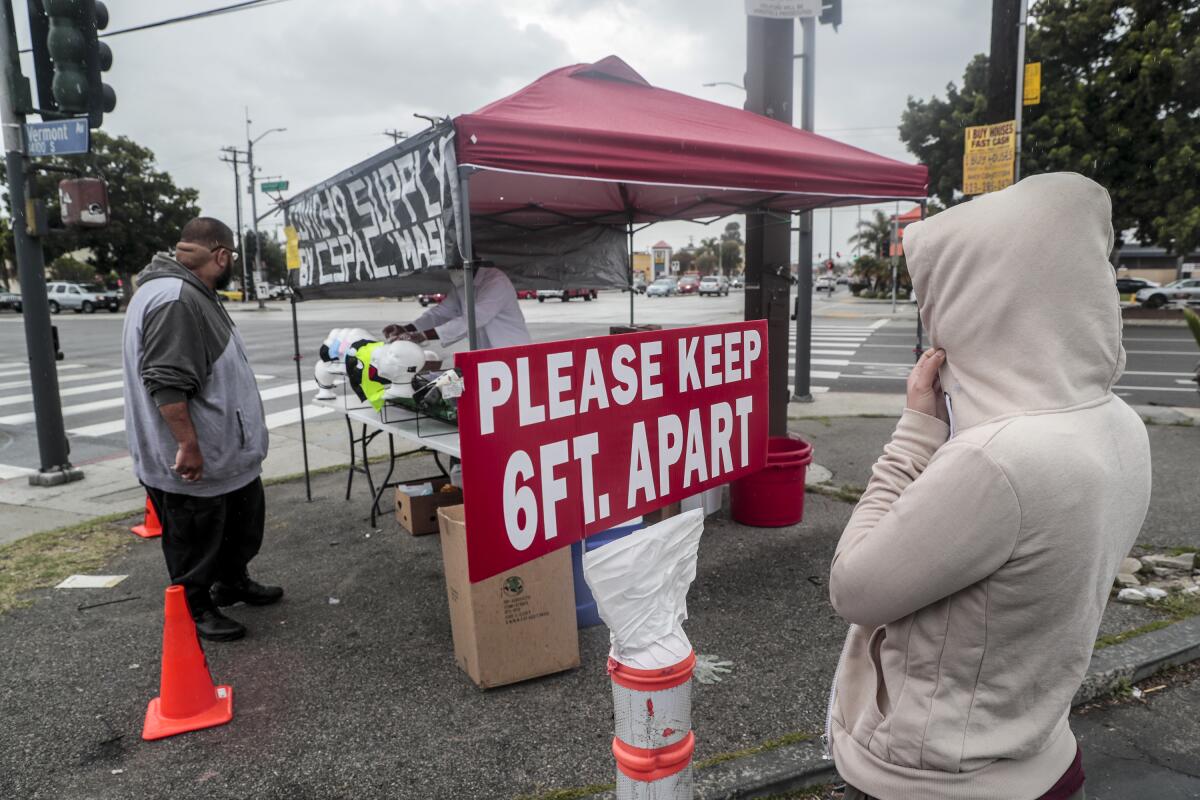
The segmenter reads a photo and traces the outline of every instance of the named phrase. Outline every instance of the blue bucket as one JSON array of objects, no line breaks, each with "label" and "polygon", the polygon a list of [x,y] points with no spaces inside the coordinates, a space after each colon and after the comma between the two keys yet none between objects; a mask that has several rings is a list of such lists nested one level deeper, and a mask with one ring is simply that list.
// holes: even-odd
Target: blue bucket
[{"label": "blue bucket", "polygon": [[571,549],[577,622],[577,627],[581,629],[602,624],[594,599],[584,577],[582,555],[644,528],[643,522],[639,518],[619,526],[595,534],[583,540],[572,544]]}]

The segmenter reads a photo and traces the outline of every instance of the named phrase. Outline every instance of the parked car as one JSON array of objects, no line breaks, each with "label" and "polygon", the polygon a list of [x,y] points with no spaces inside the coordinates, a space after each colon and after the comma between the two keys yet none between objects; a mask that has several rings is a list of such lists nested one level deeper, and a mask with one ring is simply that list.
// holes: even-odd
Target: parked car
[{"label": "parked car", "polygon": [[850,281],[849,277],[845,275],[841,275],[837,277],[836,282],[839,285],[849,285]]},{"label": "parked car", "polygon": [[[647,284],[644,278],[639,275],[634,277],[632,287],[634,292],[638,294],[644,294],[647,288]],[[621,291],[625,291],[629,289],[624,289]]]},{"label": "parked car", "polygon": [[239,289],[224,289],[216,291],[222,303],[223,302],[230,301],[237,302],[241,302],[243,298],[243,292]]},{"label": "parked car", "polygon": [[654,297],[664,297],[673,295],[677,293],[677,282],[674,278],[664,277],[656,280],[647,287],[646,294],[647,298]]},{"label": "parked car", "polygon": [[432,304],[439,304],[444,300],[446,295],[443,293],[423,293],[417,295],[417,299],[422,308]]},{"label": "parked car", "polygon": [[101,308],[106,308],[113,313],[120,310],[120,294],[116,292],[109,292],[99,285],[88,285],[76,283],[55,281],[47,284],[48,303],[51,313],[56,314],[62,309],[70,309],[78,313],[92,313]]},{"label": "parked car", "polygon": [[1161,308],[1169,302],[1181,301],[1190,304],[1200,304],[1200,279],[1191,278],[1174,281],[1163,286],[1157,287],[1144,288],[1136,293],[1135,298],[1137,302],[1148,308]]},{"label": "parked car", "polygon": [[700,283],[699,275],[683,275],[678,280],[676,290],[678,294],[693,294],[698,292]]},{"label": "parked car", "polygon": [[818,277],[814,283],[814,290],[818,292],[823,291],[835,292],[837,287],[837,280],[832,276],[824,276]]},{"label": "parked car", "polygon": [[744,282],[742,276],[733,276],[730,280],[730,284],[731,288],[736,289],[740,289],[744,288]]},{"label": "parked car", "polygon": [[537,297],[537,290],[531,289],[520,289],[515,291],[519,300],[534,299]]},{"label": "parked car", "polygon": [[710,275],[702,278],[698,285],[698,293],[703,296],[705,295],[728,296],[730,289],[729,280],[723,276]]},{"label": "parked car", "polygon": [[1121,277],[1116,279],[1116,286],[1119,294],[1135,294],[1143,289],[1160,287],[1160,283],[1139,278]]},{"label": "parked car", "polygon": [[563,302],[567,302],[571,299],[576,298],[583,298],[586,302],[597,298],[597,291],[594,289],[584,289],[571,288],[567,289],[545,289],[537,291],[537,298],[539,302],[545,302],[546,299],[558,299]]},{"label": "parked car", "polygon": [[17,294],[6,292],[0,292],[0,310],[7,309],[11,309],[19,313],[22,311],[21,296]]}]

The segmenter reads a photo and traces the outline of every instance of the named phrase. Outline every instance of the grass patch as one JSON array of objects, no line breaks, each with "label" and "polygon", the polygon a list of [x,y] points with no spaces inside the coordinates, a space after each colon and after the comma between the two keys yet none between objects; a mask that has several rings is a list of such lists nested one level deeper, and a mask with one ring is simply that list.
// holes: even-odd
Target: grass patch
[{"label": "grass patch", "polygon": [[1200,548],[1189,546],[1166,548],[1163,552],[1168,555],[1173,556],[1177,556],[1189,554],[1193,554],[1200,552]]},{"label": "grass patch", "polygon": [[808,492],[822,495],[848,503],[857,504],[866,488],[850,485],[843,485],[839,487],[835,487],[818,484],[807,486],[805,490]]},{"label": "grass patch", "polygon": [[777,794],[766,797],[764,800],[820,800],[831,795],[833,788],[833,784],[822,785],[796,790],[782,794]]},{"label": "grass patch", "polygon": [[816,738],[816,734],[805,732],[793,732],[752,747],[732,752],[717,754],[695,764],[697,769],[704,769],[733,760],[773,750],[788,745],[811,740]]},{"label": "grass patch", "polygon": [[132,535],[125,526],[116,524],[116,520],[129,519],[129,513],[111,515],[60,529],[34,534],[0,548],[0,614],[12,609],[29,605],[31,601],[23,595],[35,589],[52,587],[70,574],[91,572],[101,567],[130,544]]},{"label": "grass patch", "polygon": [[1100,650],[1115,645],[1144,634],[1167,627],[1175,622],[1173,620],[1160,619],[1132,629],[1115,634],[1106,635],[1098,638],[1095,643],[1094,650]]}]

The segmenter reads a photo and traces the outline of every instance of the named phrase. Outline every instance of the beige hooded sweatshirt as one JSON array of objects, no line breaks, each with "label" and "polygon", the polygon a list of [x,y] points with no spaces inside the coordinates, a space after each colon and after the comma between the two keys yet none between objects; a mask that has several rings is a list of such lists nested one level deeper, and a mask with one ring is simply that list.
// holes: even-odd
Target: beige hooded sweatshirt
[{"label": "beige hooded sweatshirt", "polygon": [[906,228],[904,246],[930,343],[947,353],[940,380],[952,406],[954,430],[938,419],[906,409],[839,543],[831,569],[830,592],[835,610],[852,624],[831,699],[831,750],[845,781],[881,800],[1032,800],[1044,794],[1067,770],[1078,748],[1067,721],[1071,700],[1085,673],[1111,585],[1144,520],[1151,490],[1148,436],[1138,415],[1110,390],[1124,368],[1120,313],[1108,256],[1113,240],[1110,199],[1103,187],[1075,173],[1032,176],[1007,189],[974,199]]}]

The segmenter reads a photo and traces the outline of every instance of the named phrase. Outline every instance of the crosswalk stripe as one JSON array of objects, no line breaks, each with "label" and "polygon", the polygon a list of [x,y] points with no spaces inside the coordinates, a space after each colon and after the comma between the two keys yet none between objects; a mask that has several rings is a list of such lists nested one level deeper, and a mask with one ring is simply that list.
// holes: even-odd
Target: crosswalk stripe
[{"label": "crosswalk stripe", "polygon": [[[59,383],[78,382],[84,380],[93,380],[98,378],[115,376],[121,374],[123,370],[117,369],[106,370],[84,374],[73,374],[57,378]],[[23,380],[0,383],[0,389],[19,388],[28,387],[31,382],[27,379]]]},{"label": "crosswalk stripe", "polygon": [[[0,377],[10,377],[22,375],[27,377],[30,373],[27,365],[19,369],[0,371]],[[67,370],[83,369],[87,365],[77,364],[69,364],[61,365],[57,365],[57,371],[60,372]]]},{"label": "crosswalk stripe", "polygon": [[[118,397],[67,406],[62,406],[62,413],[64,417],[77,415],[110,408],[115,408],[123,406],[125,402],[123,395]],[[31,411],[0,417],[0,424],[14,425],[30,423],[36,421],[36,413]]]},{"label": "crosswalk stripe", "polygon": [[[125,429],[124,418],[117,420],[71,429],[67,432],[72,435],[93,437],[119,433]],[[295,384],[286,384],[259,391],[259,395],[263,401],[294,395],[297,390]],[[307,381],[302,388],[304,392],[314,391],[317,387],[314,381]]]},{"label": "crosswalk stripe", "polygon": [[28,468],[4,464],[0,464],[0,481],[21,477],[34,474],[36,470]]},{"label": "crosswalk stripe", "polygon": [[818,359],[810,359],[810,365],[829,366],[848,366],[851,362],[847,359]]},{"label": "crosswalk stripe", "polygon": [[[266,425],[269,430],[289,424],[300,422],[300,413],[298,407],[266,415]],[[321,407],[309,405],[305,409],[305,419],[310,420],[331,413],[337,409],[326,407]]]},{"label": "crosswalk stripe", "polygon": [[[75,396],[120,388],[124,385],[122,381],[113,381],[105,383],[95,384],[86,386],[60,390],[60,397]],[[34,395],[30,394],[14,395],[0,398],[0,406],[15,405],[32,401]]]}]

